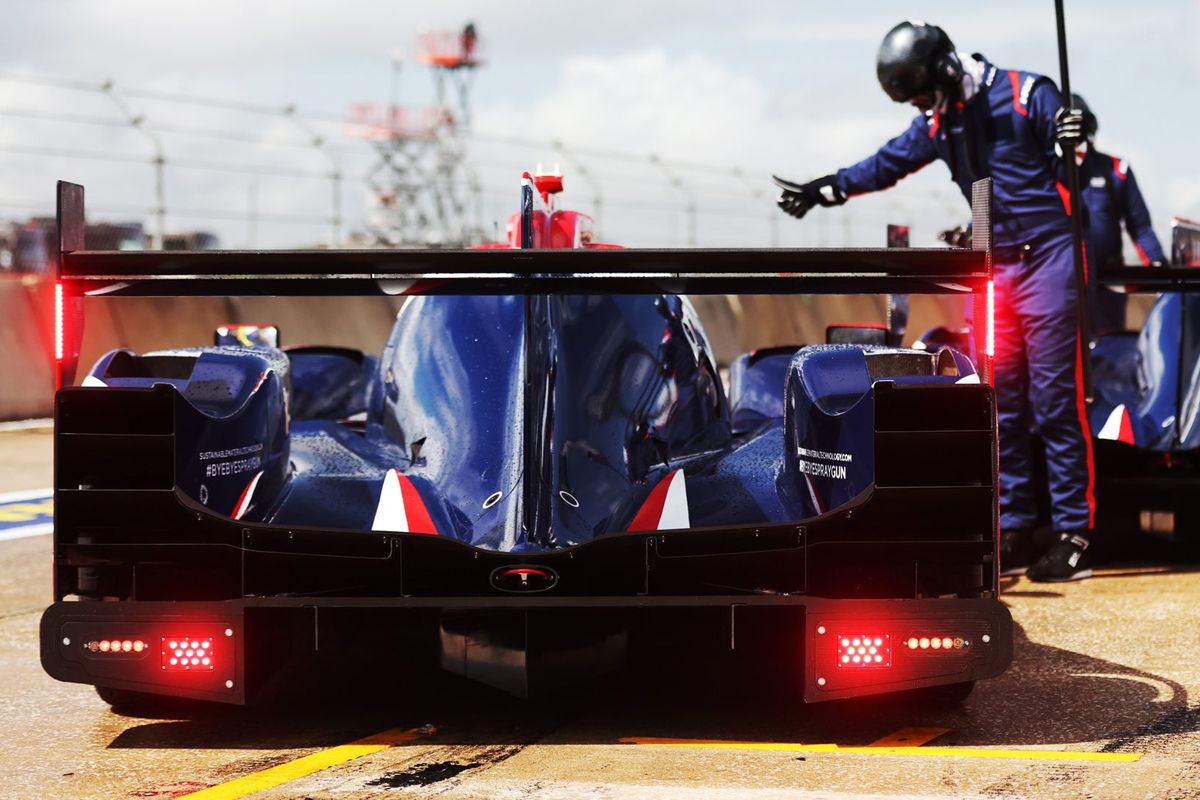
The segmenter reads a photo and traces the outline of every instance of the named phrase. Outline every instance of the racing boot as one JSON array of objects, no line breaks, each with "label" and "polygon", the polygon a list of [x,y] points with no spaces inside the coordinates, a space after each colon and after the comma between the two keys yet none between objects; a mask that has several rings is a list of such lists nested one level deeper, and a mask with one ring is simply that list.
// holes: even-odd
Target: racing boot
[{"label": "racing boot", "polygon": [[1000,576],[1023,576],[1033,560],[1033,553],[1032,530],[1023,528],[1002,531],[1000,546]]},{"label": "racing boot", "polygon": [[1027,571],[1026,576],[1035,582],[1061,582],[1084,579],[1092,576],[1093,572],[1090,565],[1090,558],[1085,554],[1090,542],[1083,533],[1060,533],[1060,539],[1032,566]]}]

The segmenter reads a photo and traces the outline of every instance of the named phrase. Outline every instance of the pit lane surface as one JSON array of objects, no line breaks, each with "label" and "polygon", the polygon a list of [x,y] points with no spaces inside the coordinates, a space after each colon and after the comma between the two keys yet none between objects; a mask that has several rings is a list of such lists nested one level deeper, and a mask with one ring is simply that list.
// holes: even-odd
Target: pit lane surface
[{"label": "pit lane surface", "polygon": [[[116,715],[88,687],[56,683],[43,674],[38,663],[37,622],[49,595],[49,536],[37,535],[0,542],[0,708],[4,721],[0,797],[143,798],[356,798],[401,797],[492,798],[763,798],[1200,798],[1200,571],[1109,570],[1089,581],[1056,587],[1014,581],[1005,595],[1018,624],[1014,666],[1002,678],[981,684],[963,706],[954,709],[868,702],[802,707],[769,662],[737,682],[716,683],[700,670],[631,676],[550,702],[527,704],[451,679],[398,677],[344,687],[331,677],[327,693],[288,698],[264,709],[176,710],[153,719]],[[0,494],[50,485],[50,438],[46,431],[0,432]]]}]

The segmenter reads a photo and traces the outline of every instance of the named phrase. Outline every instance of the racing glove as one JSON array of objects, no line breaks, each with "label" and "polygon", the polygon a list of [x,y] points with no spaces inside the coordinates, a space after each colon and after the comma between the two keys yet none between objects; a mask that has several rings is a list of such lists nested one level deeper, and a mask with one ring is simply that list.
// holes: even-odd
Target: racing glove
[{"label": "racing glove", "polygon": [[972,247],[972,232],[959,225],[954,228],[939,232],[937,238],[951,247],[969,249]]},{"label": "racing glove", "polygon": [[776,204],[786,213],[798,219],[804,217],[807,212],[817,205],[828,207],[838,206],[846,202],[847,197],[836,184],[834,175],[828,175],[801,185],[772,175],[773,180],[782,190]]},{"label": "racing glove", "polygon": [[1083,112],[1077,109],[1060,108],[1055,115],[1055,135],[1062,152],[1072,152],[1079,145],[1086,141]]}]

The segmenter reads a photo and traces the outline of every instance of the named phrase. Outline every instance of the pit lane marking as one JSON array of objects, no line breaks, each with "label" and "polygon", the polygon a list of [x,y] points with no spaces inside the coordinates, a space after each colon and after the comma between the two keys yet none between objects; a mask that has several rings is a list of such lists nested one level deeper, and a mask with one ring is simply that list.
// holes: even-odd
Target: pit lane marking
[{"label": "pit lane marking", "polygon": [[17,539],[50,533],[53,528],[53,491],[49,489],[38,489],[0,494],[0,541]]},{"label": "pit lane marking", "polygon": [[926,727],[906,727],[898,730],[869,744],[868,747],[920,747],[949,732],[950,728]]},{"label": "pit lane marking", "polygon": [[[920,756],[1023,760],[1082,761],[1126,763],[1140,760],[1142,753],[1110,753],[1106,752],[966,747],[878,746],[874,744],[858,746],[847,746],[835,744],[817,744],[661,738],[651,737],[622,737],[617,741],[626,744],[705,749],[771,751],[781,752]],[[880,741],[886,741],[897,734],[893,734]]]},{"label": "pit lane marking", "polygon": [[178,800],[234,800],[269,789],[332,767],[376,753],[394,746],[409,744],[417,740],[435,733],[436,729],[427,726],[413,729],[390,729],[356,741],[324,750],[220,784],[181,796]]}]

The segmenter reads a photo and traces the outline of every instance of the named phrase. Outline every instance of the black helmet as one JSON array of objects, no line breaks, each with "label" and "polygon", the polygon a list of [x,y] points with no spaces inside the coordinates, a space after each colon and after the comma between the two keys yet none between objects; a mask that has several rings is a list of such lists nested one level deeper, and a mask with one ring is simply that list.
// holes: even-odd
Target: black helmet
[{"label": "black helmet", "polygon": [[1086,136],[1091,137],[1095,135],[1098,129],[1098,122],[1096,117],[1084,99],[1076,93],[1072,93],[1071,100],[1072,107],[1083,112],[1084,128]]},{"label": "black helmet", "polygon": [[932,106],[935,87],[953,93],[961,76],[961,66],[954,56],[954,45],[948,36],[940,27],[919,21],[905,21],[896,26],[884,37],[877,54],[877,75],[883,89],[895,102],[909,102],[915,98],[928,100],[928,105]]}]

